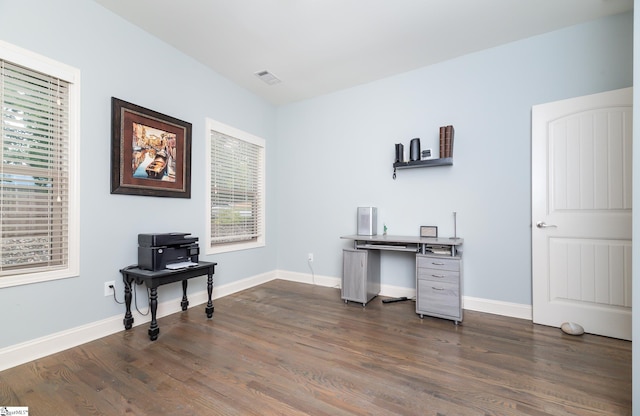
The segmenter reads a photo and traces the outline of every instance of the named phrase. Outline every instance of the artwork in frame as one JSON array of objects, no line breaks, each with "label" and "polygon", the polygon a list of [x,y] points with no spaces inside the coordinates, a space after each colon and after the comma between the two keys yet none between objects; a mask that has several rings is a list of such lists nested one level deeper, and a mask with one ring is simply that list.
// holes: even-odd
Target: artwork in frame
[{"label": "artwork in frame", "polygon": [[191,144],[192,124],[125,101],[112,96],[112,144],[111,167],[111,193],[162,197],[191,198]]}]

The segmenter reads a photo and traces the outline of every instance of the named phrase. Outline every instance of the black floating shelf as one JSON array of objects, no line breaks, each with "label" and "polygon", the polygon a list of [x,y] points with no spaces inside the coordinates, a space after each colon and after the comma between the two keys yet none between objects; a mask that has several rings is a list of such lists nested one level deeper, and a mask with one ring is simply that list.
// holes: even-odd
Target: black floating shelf
[{"label": "black floating shelf", "polygon": [[448,158],[430,159],[424,160],[420,160],[405,162],[397,162],[393,164],[393,169],[403,169],[414,168],[429,167],[442,166],[453,165],[453,157]]}]

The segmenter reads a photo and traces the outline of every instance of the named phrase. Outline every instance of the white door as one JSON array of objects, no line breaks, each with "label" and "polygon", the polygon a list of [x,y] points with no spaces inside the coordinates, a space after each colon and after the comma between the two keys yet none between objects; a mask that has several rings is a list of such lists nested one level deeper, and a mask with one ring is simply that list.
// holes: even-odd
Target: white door
[{"label": "white door", "polygon": [[532,223],[533,323],[559,327],[564,322],[577,322],[589,333],[631,340],[631,294],[632,134],[632,88],[618,90],[534,106],[532,110]]}]

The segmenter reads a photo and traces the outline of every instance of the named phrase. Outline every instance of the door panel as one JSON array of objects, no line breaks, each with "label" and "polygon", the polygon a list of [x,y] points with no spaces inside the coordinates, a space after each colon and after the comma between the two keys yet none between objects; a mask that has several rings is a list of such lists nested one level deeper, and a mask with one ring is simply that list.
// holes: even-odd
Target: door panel
[{"label": "door panel", "polygon": [[631,340],[631,216],[632,186],[631,182],[632,158],[632,89],[614,91],[534,106],[532,112],[532,210],[533,314],[534,322],[558,327],[564,322],[576,322],[583,326],[587,332]]}]

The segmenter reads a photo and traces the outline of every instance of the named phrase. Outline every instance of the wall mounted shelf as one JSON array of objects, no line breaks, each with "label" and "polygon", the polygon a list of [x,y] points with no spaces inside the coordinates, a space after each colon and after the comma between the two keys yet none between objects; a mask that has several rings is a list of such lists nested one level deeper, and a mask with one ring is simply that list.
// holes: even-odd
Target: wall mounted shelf
[{"label": "wall mounted shelf", "polygon": [[418,168],[429,167],[444,166],[453,165],[453,157],[447,158],[432,159],[424,160],[420,160],[404,162],[395,162],[393,165],[394,170],[393,175],[393,179],[397,178],[396,177],[396,169],[401,169]]}]

